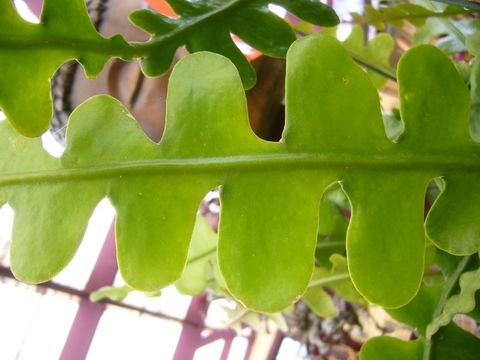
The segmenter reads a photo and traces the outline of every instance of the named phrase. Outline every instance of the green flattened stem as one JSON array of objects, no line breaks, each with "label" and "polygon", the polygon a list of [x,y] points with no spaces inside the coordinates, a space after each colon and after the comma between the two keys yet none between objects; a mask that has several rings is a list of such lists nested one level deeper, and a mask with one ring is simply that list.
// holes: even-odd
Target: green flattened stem
[{"label": "green flattened stem", "polygon": [[[347,251],[350,272],[355,286],[368,300],[387,307],[398,307],[412,299],[419,287],[424,259],[423,199],[426,185],[433,177],[444,176],[456,196],[469,197],[455,189],[457,178],[473,188],[473,181],[462,177],[470,168],[477,169],[475,159],[477,148],[468,137],[468,92],[448,56],[428,45],[411,50],[401,62],[399,76],[405,132],[396,145],[386,138],[376,90],[367,74],[356,64],[338,41],[322,34],[296,41],[288,53],[286,112],[286,127],[282,144],[268,143],[256,137],[249,126],[242,81],[234,65],[222,56],[202,52],[181,60],[171,75],[167,103],[166,131],[159,145],[150,141],[120,102],[105,96],[95,97],[78,108],[70,119],[65,153],[58,161],[41,150],[40,142],[16,135],[7,123],[0,125],[0,200],[9,202],[16,211],[11,265],[19,278],[35,282],[48,279],[65,266],[78,245],[89,215],[101,197],[110,196],[117,210],[117,243],[120,268],[128,283],[139,289],[153,290],[171,283],[179,277],[185,265],[196,209],[203,195],[216,186],[222,185],[222,206],[219,246],[219,262],[229,290],[249,308],[266,312],[278,311],[287,306],[304,292],[312,274],[321,194],[330,182],[341,181],[351,201],[354,216],[348,230]],[[434,207],[430,219],[433,241],[444,242],[436,234],[453,232],[440,226],[444,204],[452,201],[446,191]],[[466,220],[474,222],[474,214]]]},{"label": "green flattened stem", "polygon": [[425,241],[423,221],[423,210],[425,191],[429,179],[423,175],[417,175],[410,173],[372,173],[364,172],[360,175],[346,178],[343,187],[352,204],[352,217],[347,234],[347,250],[349,270],[354,284],[361,294],[370,301],[385,307],[393,308],[403,306],[415,296],[419,288],[423,274]]}]

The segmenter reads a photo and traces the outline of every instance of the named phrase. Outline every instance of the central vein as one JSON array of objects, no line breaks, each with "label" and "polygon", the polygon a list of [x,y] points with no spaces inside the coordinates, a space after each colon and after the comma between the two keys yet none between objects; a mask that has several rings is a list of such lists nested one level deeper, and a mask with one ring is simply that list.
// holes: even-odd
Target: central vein
[{"label": "central vein", "polygon": [[435,176],[441,176],[445,172],[459,171],[464,172],[480,172],[480,159],[477,155],[461,156],[439,154],[429,155],[388,154],[384,155],[366,154],[355,154],[349,153],[279,153],[216,157],[190,158],[176,158],[137,160],[132,160],[102,164],[96,164],[66,167],[57,169],[10,173],[4,173],[0,175],[0,186],[30,183],[72,181],[96,178],[112,178],[131,175],[155,175],[177,173],[229,173],[241,171],[300,170],[298,169],[315,171],[324,170],[344,171],[357,170],[382,171],[409,171],[435,173]]}]

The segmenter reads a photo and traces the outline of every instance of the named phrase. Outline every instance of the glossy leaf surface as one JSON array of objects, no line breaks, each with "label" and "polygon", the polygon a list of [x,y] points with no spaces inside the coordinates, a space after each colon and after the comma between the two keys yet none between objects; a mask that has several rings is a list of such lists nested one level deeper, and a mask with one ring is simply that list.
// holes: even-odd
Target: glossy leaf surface
[{"label": "glossy leaf surface", "polygon": [[[394,49],[394,39],[389,33],[379,33],[365,43],[365,34],[361,26],[357,25],[352,28],[350,35],[341,43],[356,61],[365,66],[370,77],[375,86],[380,90],[386,83],[388,78],[395,78],[395,72],[390,63],[390,57]],[[322,32],[337,38],[337,28],[325,28]]]},{"label": "glossy leaf surface", "polygon": [[[477,173],[479,148],[468,135],[469,92],[448,56],[432,46],[422,46],[409,51],[401,61],[398,74],[405,131],[395,145],[385,134],[376,90],[366,74],[351,58],[339,42],[329,36],[317,35],[296,41],[289,52],[287,62],[286,126],[281,143],[270,143],[257,138],[249,127],[245,97],[239,75],[230,61],[219,55],[200,53],[185,58],[177,65],[170,79],[166,130],[160,144],[151,143],[119,102],[103,96],[91,99],[74,112],[67,133],[67,147],[61,159],[53,159],[41,149],[38,141],[25,139],[15,134],[6,123],[2,125],[2,169],[0,199],[11,204],[16,213],[12,250],[12,268],[18,278],[30,283],[48,280],[66,265],[77,248],[89,216],[100,199],[109,196],[117,211],[117,250],[120,269],[127,283],[138,290],[152,291],[174,282],[180,277],[185,266],[197,207],[203,195],[221,184],[221,210],[218,251],[219,265],[229,291],[249,308],[272,313],[284,308],[304,293],[313,272],[320,200],[323,192],[333,182],[340,181],[351,203],[352,217],[347,234],[348,267],[355,287],[368,300],[387,307],[400,307],[415,297],[423,273],[425,241],[423,218],[425,188],[431,179],[443,175],[448,189],[450,177],[462,179],[467,168],[472,177]],[[445,190],[431,212],[429,234],[433,241],[452,253],[459,248],[478,251],[467,230],[479,226],[474,218],[462,219],[465,231],[462,237],[448,238],[450,225],[434,221],[436,213],[453,201]]]}]

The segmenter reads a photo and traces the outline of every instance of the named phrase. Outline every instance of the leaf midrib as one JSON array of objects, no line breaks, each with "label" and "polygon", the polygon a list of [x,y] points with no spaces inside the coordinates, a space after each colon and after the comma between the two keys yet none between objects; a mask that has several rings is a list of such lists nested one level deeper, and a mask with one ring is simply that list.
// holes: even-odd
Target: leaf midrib
[{"label": "leaf midrib", "polygon": [[410,153],[382,154],[360,154],[352,152],[344,153],[290,153],[258,154],[235,156],[192,158],[180,158],[136,160],[64,168],[12,173],[5,173],[0,175],[0,186],[30,183],[55,182],[89,180],[96,178],[105,178],[132,175],[153,175],[183,172],[212,173],[246,170],[250,171],[255,170],[265,171],[278,169],[283,171],[287,169],[301,169],[314,171],[319,169],[342,170],[359,169],[390,172],[411,170],[417,172],[438,173],[436,177],[447,171],[480,171],[480,154],[469,154],[464,156],[438,153],[426,155],[419,155]]}]

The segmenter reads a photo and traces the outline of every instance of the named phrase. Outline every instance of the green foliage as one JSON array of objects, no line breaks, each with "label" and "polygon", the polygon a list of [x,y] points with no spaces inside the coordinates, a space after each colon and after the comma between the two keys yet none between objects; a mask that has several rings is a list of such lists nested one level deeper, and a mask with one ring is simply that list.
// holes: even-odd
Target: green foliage
[{"label": "green foliage", "polygon": [[214,270],[217,266],[216,257],[216,252],[218,239],[218,235],[213,231],[210,225],[203,216],[197,215],[189,250],[185,269],[180,279],[174,283],[178,291],[187,295],[193,295],[202,294],[205,290],[209,278],[214,278]]},{"label": "green foliage", "polygon": [[207,50],[219,53],[228,57],[235,63],[241,74],[245,87],[250,88],[255,84],[255,71],[230,38],[229,31],[234,32],[253,46],[269,55],[283,57],[288,47],[295,39],[294,33],[284,21],[268,11],[267,5],[272,2],[282,5],[299,16],[320,25],[336,25],[339,19],[330,7],[312,0],[293,1],[287,0],[205,0],[200,1],[172,0],[168,1],[181,16],[178,20],[145,10],[140,10],[131,14],[131,21],[154,36],[147,43],[127,43],[119,34],[107,40],[99,34],[90,22],[84,0],[45,0],[40,24],[32,24],[21,19],[10,0],[0,0],[0,47],[2,51],[0,55],[0,106],[17,131],[27,136],[38,136],[48,129],[52,116],[49,80],[60,66],[68,60],[75,59],[81,62],[89,76],[96,76],[111,57],[119,57],[124,59],[141,58],[142,68],[147,76],[158,76],[167,71],[177,48],[185,43],[191,52]]},{"label": "green foliage", "polygon": [[475,294],[480,288],[480,268],[469,272],[464,272],[460,277],[459,281],[460,293],[449,298],[448,299],[443,307],[441,314],[435,317],[427,327],[426,336],[430,338],[443,326],[448,325],[456,314],[466,314],[472,312],[475,308],[476,303],[475,298]]},{"label": "green foliage", "polygon": [[[128,285],[123,286],[116,287],[112,286],[106,286],[99,289],[91,293],[89,299],[93,302],[97,302],[102,300],[109,299],[115,301],[122,301],[131,293],[136,291]],[[161,291],[157,290],[152,292],[145,293],[143,294],[149,297],[156,297],[161,296]]]},{"label": "green foliage", "polygon": [[107,195],[117,210],[116,232],[119,268],[128,285],[144,291],[153,291],[176,281],[184,270],[197,207],[204,194],[220,184],[222,206],[218,245],[219,266],[230,293],[250,309],[272,312],[285,308],[305,291],[313,271],[320,197],[328,185],[339,180],[351,203],[352,217],[347,236],[348,265],[353,283],[359,292],[370,301],[388,307],[399,307],[409,302],[417,293],[423,273],[425,244],[423,220],[425,188],[432,178],[443,175],[447,185],[426,221],[428,234],[437,245],[452,253],[472,253],[478,250],[476,210],[460,220],[465,226],[454,229],[442,219],[446,210],[453,219],[466,214],[450,214],[459,197],[472,200],[475,192],[463,197],[465,185],[475,181],[479,149],[468,134],[469,94],[464,82],[447,56],[432,46],[423,46],[410,50],[401,61],[398,74],[405,131],[396,144],[386,138],[376,90],[366,74],[351,58],[338,41],[322,34],[298,40],[289,51],[287,64],[286,125],[282,143],[271,143],[258,139],[249,128],[243,87],[235,67],[223,56],[205,53],[192,55],[180,61],[171,75],[168,98],[166,131],[159,145],[151,142],[121,104],[105,96],[95,97],[78,108],[72,115],[67,133],[67,148],[60,159],[52,158],[40,149],[40,142],[19,137],[6,123],[1,126],[1,202],[9,202],[16,213],[11,254],[12,269],[18,278],[27,282],[43,282],[60,271],[72,257],[80,241],[88,219],[96,204]]},{"label": "green foliage", "polygon": [[[185,44],[190,52],[205,51],[212,51],[223,55],[231,59],[238,68],[245,87],[250,88],[255,84],[256,74],[251,65],[236,46],[231,38],[230,33],[234,33],[253,47],[268,55],[276,57],[285,57],[287,50],[295,39],[295,34],[286,22],[269,11],[266,5],[270,3],[279,4],[298,16],[317,25],[332,26],[338,24],[338,17],[332,9],[323,3],[311,0],[292,1],[288,0],[255,1],[243,0],[232,1],[226,0],[210,0],[199,2],[191,2],[183,0],[168,0],[180,18],[174,19],[150,10],[139,10],[132,13],[129,19],[137,26],[152,34],[149,46],[153,51],[141,61],[143,71],[150,76],[157,76],[163,74],[170,66],[174,53],[178,47]],[[209,13],[215,14],[221,12],[225,14],[223,21],[218,21],[218,17],[214,15],[206,18]],[[188,37],[183,35],[186,31],[190,31]],[[195,23],[194,32],[191,25]]]},{"label": "green foliage", "polygon": [[[415,328],[419,339],[412,341],[406,342],[388,337],[379,337],[371,339],[362,347],[360,360],[392,359],[445,360],[476,359],[480,350],[480,340],[476,337],[452,323],[439,329],[439,325],[447,325],[439,318],[454,310],[454,302],[461,299],[461,303],[465,305],[465,300],[470,297],[462,290],[459,295],[450,297],[457,287],[460,278],[460,288],[472,286],[476,288],[474,277],[469,274],[465,277],[462,273],[479,258],[477,257],[456,258],[445,254],[439,253],[440,258],[436,262],[442,266],[445,279],[440,285],[427,286],[423,285],[418,294],[409,304],[402,308],[389,311],[389,314],[399,321],[403,322]],[[460,303],[459,309],[462,308],[468,311],[467,307],[462,307]]]},{"label": "green foliage", "polygon": [[319,216],[319,222],[315,258],[319,264],[324,266],[330,264],[330,257],[334,254],[345,254],[345,248],[346,233],[348,225],[348,221],[343,213],[342,206],[349,207],[349,203],[341,189],[338,183],[326,189],[320,203]]},{"label": "green foliage", "polygon": [[90,295],[90,300],[93,302],[97,302],[106,299],[110,299],[116,301],[122,301],[134,290],[128,285],[118,287],[108,286],[103,287],[100,289],[94,292]]},{"label": "green foliage", "polygon": [[[187,295],[195,295],[202,294],[205,290],[209,278],[215,279],[213,270],[217,268],[216,255],[217,235],[203,216],[197,215],[189,249],[186,265],[182,276],[175,282],[175,286],[180,293]],[[120,287],[106,286],[96,291],[91,294],[90,300],[94,302],[108,298],[115,301],[121,301],[127,297],[130,293],[135,291],[132,287],[125,285]],[[145,293],[149,297],[161,295],[161,291]]]},{"label": "green foliage", "polygon": [[47,130],[52,116],[49,79],[61,64],[71,59],[79,59],[89,76],[96,76],[110,57],[109,50],[119,56],[128,45],[121,36],[116,36],[110,39],[106,39],[99,35],[91,23],[83,0],[46,0],[41,17],[41,24],[32,24],[25,21],[19,16],[10,0],[0,0],[0,49],[0,105],[7,117],[19,132],[28,136],[36,136]]},{"label": "green foliage", "polygon": [[476,32],[472,34],[466,39],[466,46],[469,53],[476,57],[480,56],[480,32]]},{"label": "green foliage", "polygon": [[[353,59],[367,68],[367,72],[377,88],[380,89],[384,86],[388,78],[395,79],[395,72],[390,63],[390,57],[394,49],[394,41],[391,35],[384,33],[380,33],[365,43],[365,34],[361,26],[354,26],[351,33],[348,38],[341,43],[353,58]],[[312,25],[304,21],[301,21],[291,26],[301,35],[309,35],[314,33],[315,31]],[[337,38],[337,27],[323,29],[321,33]]]},{"label": "green foliage", "polygon": [[337,315],[337,311],[333,299],[323,287],[329,288],[342,298],[348,301],[353,302],[359,301],[361,297],[355,289],[349,275],[346,257],[334,253],[330,258],[332,265],[331,269],[324,267],[319,267],[315,268],[309,287],[303,297],[303,299],[312,309],[317,315],[324,317],[332,317]]},{"label": "green foliage", "polygon": [[442,10],[432,10],[416,4],[406,2],[390,6],[382,6],[377,9],[369,5],[364,6],[364,14],[352,13],[353,22],[356,24],[367,24],[375,26],[378,29],[383,30],[386,24],[398,27],[404,26],[406,20],[416,27],[424,25],[428,18],[447,18],[461,14],[466,14],[474,12],[473,10],[468,10],[458,6],[450,5]]},{"label": "green foliage", "polygon": [[430,43],[435,39],[439,38],[435,43],[438,47],[450,54],[452,54],[468,50],[465,44],[466,39],[480,30],[480,19],[467,18],[469,19],[454,20],[436,19],[429,19],[426,24],[418,29],[414,35],[413,40],[414,45]]},{"label": "green foliage", "polygon": [[472,130],[472,135],[477,142],[480,141],[480,60],[477,58],[473,63],[470,74],[470,81],[469,81],[471,96],[470,126]]}]

